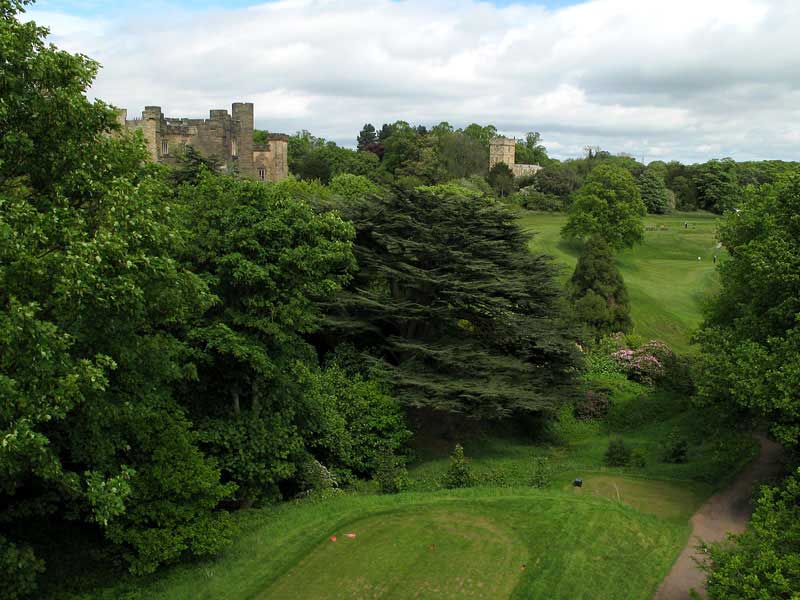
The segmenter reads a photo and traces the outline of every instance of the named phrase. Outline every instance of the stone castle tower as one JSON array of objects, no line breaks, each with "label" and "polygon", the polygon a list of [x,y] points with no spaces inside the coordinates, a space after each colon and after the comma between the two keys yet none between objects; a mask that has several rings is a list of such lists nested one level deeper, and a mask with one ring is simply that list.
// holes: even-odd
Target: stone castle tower
[{"label": "stone castle tower", "polygon": [[186,146],[190,145],[204,156],[218,160],[222,170],[230,172],[237,170],[243,176],[263,181],[280,181],[288,176],[288,135],[270,133],[267,144],[259,145],[253,143],[254,119],[254,108],[252,103],[232,103],[231,113],[224,109],[211,109],[209,119],[170,118],[164,116],[159,106],[146,106],[141,117],[127,120],[127,109],[118,110],[119,123],[128,131],[141,131],[153,161],[164,164],[175,165]]},{"label": "stone castle tower", "polygon": [[516,164],[515,160],[516,148],[516,138],[496,137],[490,141],[489,156],[489,170],[498,163],[502,162],[510,167],[515,177],[533,175],[543,168],[539,165],[521,164]]}]

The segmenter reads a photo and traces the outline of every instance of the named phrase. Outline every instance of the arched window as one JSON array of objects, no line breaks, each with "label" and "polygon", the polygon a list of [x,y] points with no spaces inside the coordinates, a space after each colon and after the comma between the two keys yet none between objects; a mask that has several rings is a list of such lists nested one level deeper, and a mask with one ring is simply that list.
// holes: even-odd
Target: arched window
[{"label": "arched window", "polygon": [[169,148],[168,141],[162,138],[161,143],[161,155],[164,156],[168,156],[169,154]]}]

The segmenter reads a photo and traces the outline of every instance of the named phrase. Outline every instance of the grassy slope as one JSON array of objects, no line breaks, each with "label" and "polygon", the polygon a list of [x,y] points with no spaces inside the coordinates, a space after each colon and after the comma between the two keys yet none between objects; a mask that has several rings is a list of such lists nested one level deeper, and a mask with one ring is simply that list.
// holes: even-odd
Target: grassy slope
[{"label": "grassy slope", "polygon": [[[685,519],[664,519],[638,512],[624,504],[579,491],[474,488],[469,490],[403,494],[398,496],[352,496],[335,498],[323,503],[310,502],[251,512],[241,516],[244,532],[233,548],[214,561],[177,567],[153,580],[120,585],[108,591],[108,598],[120,598],[133,591],[140,599],[268,599],[463,597],[490,598],[647,599],[685,541],[688,530]],[[351,531],[358,535],[354,541],[341,537]],[[327,538],[335,533],[339,540],[334,543]]]},{"label": "grassy slope", "polygon": [[[704,297],[715,285],[713,255],[723,253],[715,247],[716,216],[708,213],[676,213],[668,216],[647,215],[645,223],[650,230],[646,232],[644,243],[619,255],[618,262],[629,292],[635,332],[646,338],[661,339],[680,352],[690,351],[689,341],[692,333],[701,320],[701,304]],[[523,212],[520,220],[525,228],[537,233],[531,244],[532,249],[543,251],[551,255],[565,267],[564,278],[568,278],[573,270],[578,252],[577,246],[561,240],[560,231],[567,218],[564,214]],[[690,228],[684,228],[683,222],[689,222]]]},{"label": "grassy slope", "polygon": [[[601,464],[610,434],[595,425],[581,425],[566,434],[566,444],[554,446],[505,437],[464,441],[475,471],[487,487],[458,491],[438,490],[435,483],[447,467],[448,446],[427,446],[412,470],[415,491],[394,496],[348,495],[321,502],[307,501],[236,513],[242,530],[233,547],[213,560],[177,566],[145,579],[123,579],[80,598],[193,599],[297,598],[532,597],[559,599],[649,598],[689,535],[688,518],[721,479],[702,440],[695,440],[688,465],[665,465],[658,460],[658,442],[673,428],[689,430],[687,419],[676,406],[670,417],[625,429],[625,442],[644,451],[648,463],[644,469],[608,469]],[[714,223],[712,215],[694,214],[647,218],[650,227],[644,244],[618,258],[630,292],[636,331],[646,337],[661,338],[680,350],[688,349],[691,330],[699,323],[702,294],[713,284]],[[576,250],[559,239],[564,215],[522,213],[523,225],[539,233],[531,247],[548,252],[566,267],[565,280],[574,265]],[[531,462],[534,455],[548,455],[555,470],[553,486],[543,491],[527,488]],[[582,489],[573,488],[569,483],[578,475],[586,480]],[[340,537],[350,530],[358,535],[355,541]],[[711,473],[710,481],[703,483],[703,473]],[[335,533],[340,538],[334,543],[327,538]],[[85,580],[74,589],[87,589]],[[694,228],[682,229],[686,219]]]}]

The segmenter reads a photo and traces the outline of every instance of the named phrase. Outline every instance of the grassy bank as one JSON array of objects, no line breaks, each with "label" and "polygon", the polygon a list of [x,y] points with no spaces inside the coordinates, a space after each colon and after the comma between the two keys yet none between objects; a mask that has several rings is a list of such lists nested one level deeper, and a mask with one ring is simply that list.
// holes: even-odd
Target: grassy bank
[{"label": "grassy bank", "polygon": [[[702,319],[701,309],[704,298],[715,289],[716,281],[713,256],[723,257],[723,249],[718,249],[715,237],[717,216],[709,213],[691,213],[676,213],[664,216],[648,215],[645,220],[646,230],[644,243],[619,254],[618,263],[629,292],[635,332],[647,338],[661,339],[680,352],[690,351],[690,337]],[[551,255],[565,267],[564,280],[570,276],[577,260],[578,245],[560,239],[560,231],[566,221],[566,214],[536,213],[526,211],[521,214],[521,221],[525,229],[537,233],[531,244],[532,249],[543,251]]]}]

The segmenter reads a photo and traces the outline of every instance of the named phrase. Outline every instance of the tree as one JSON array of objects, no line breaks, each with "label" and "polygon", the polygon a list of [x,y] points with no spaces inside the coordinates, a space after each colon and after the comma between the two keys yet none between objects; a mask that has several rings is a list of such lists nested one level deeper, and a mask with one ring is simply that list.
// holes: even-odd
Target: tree
[{"label": "tree", "polygon": [[553,161],[536,173],[533,184],[536,190],[545,194],[557,196],[566,204],[570,197],[580,187],[580,181],[579,176],[573,162],[559,163]]},{"label": "tree", "polygon": [[646,209],[632,175],[625,169],[609,164],[604,164],[595,168],[589,175],[582,186],[575,194],[567,222],[561,231],[564,237],[582,239],[597,236],[603,237],[614,249],[630,247],[644,239],[644,229],[642,218],[646,213]]},{"label": "tree", "polygon": [[730,158],[721,160],[712,160],[695,167],[694,181],[697,193],[699,207],[720,214],[735,208],[738,202],[739,188],[737,184],[734,170],[735,164]]},{"label": "tree", "polygon": [[707,548],[711,559],[705,569],[708,575],[707,589],[710,600],[778,600],[795,597],[800,587],[800,486],[800,468],[779,487],[763,487],[759,493],[754,512],[745,532],[731,537],[727,543],[716,543]]},{"label": "tree", "polygon": [[473,123],[463,129],[462,133],[467,137],[472,139],[488,150],[489,144],[492,139],[497,136],[497,131],[496,127],[492,125],[483,126]]},{"label": "tree", "polygon": [[654,171],[648,168],[639,176],[638,183],[639,188],[642,199],[649,213],[658,214],[664,214],[670,211],[668,191],[662,178]]},{"label": "tree", "polygon": [[796,216],[800,213],[800,176],[796,175],[781,184],[745,189],[739,212],[729,212],[720,226],[719,238],[731,257],[719,266],[721,290],[712,304],[698,337],[702,350],[698,383],[699,397],[703,403],[722,407],[722,412],[742,421],[748,416],[765,419],[776,439],[788,447],[800,446],[800,398],[797,393],[800,377],[800,284],[796,275],[800,272],[800,227]]},{"label": "tree", "polygon": [[488,157],[488,151],[481,143],[461,133],[439,133],[438,138],[438,151],[447,174],[451,178],[464,178],[473,175],[485,175],[487,171]]},{"label": "tree", "polygon": [[632,325],[630,317],[628,296],[623,279],[616,265],[611,247],[601,237],[593,237],[588,240],[583,247],[574,272],[568,286],[568,294],[574,305],[578,319],[589,326],[596,337],[618,332],[629,332]]},{"label": "tree", "polygon": [[238,499],[244,503],[276,496],[279,483],[294,474],[292,456],[304,448],[299,422],[307,417],[303,391],[310,386],[317,357],[304,336],[315,331],[321,319],[317,303],[330,299],[349,278],[354,265],[351,247],[352,227],[332,212],[318,215],[295,190],[300,184],[290,180],[272,186],[205,173],[195,185],[181,188],[179,198],[191,236],[186,248],[185,262],[208,282],[217,303],[194,321],[187,334],[201,368],[196,375],[196,382],[185,386],[184,401],[200,425],[205,446],[220,459],[224,475],[238,485]]},{"label": "tree", "polygon": [[518,141],[516,147],[516,162],[520,164],[544,164],[549,160],[546,149],[541,143],[541,134],[538,132],[528,132],[524,141]]},{"label": "tree", "polygon": [[[23,3],[0,1],[0,52],[2,56],[3,108],[0,112],[0,354],[0,510],[4,529],[9,520],[17,521],[15,531],[26,531],[21,519],[77,519],[99,530],[136,572],[152,571],[158,564],[187,554],[206,555],[223,547],[231,535],[228,514],[216,510],[233,488],[219,483],[219,470],[200,452],[196,436],[172,393],[173,386],[193,372],[188,347],[179,334],[185,323],[213,303],[205,282],[174,259],[184,239],[161,167],[144,164],[147,154],[141,139],[119,134],[115,112],[101,102],[91,102],[84,96],[97,71],[96,63],[45,44],[46,30],[18,19]],[[35,571],[36,563],[19,539],[1,536],[17,549],[0,548],[3,558],[13,554]]]},{"label": "tree", "polygon": [[399,398],[412,407],[486,418],[503,418],[516,413],[553,411],[571,394],[575,361],[574,333],[562,319],[553,263],[528,249],[528,237],[522,232],[512,212],[501,205],[476,197],[474,193],[437,193],[436,189],[427,188],[411,191],[398,191],[383,198],[358,203],[348,202],[338,209],[356,225],[356,254],[360,269],[353,281],[329,307],[325,338],[334,342],[347,341],[388,364]]},{"label": "tree", "polygon": [[357,146],[358,150],[365,150],[379,140],[375,128],[371,123],[366,123],[357,137]]},{"label": "tree", "polygon": [[498,196],[504,197],[514,192],[515,188],[514,183],[514,175],[510,167],[502,162],[498,162],[489,171],[488,178],[488,182]]}]

